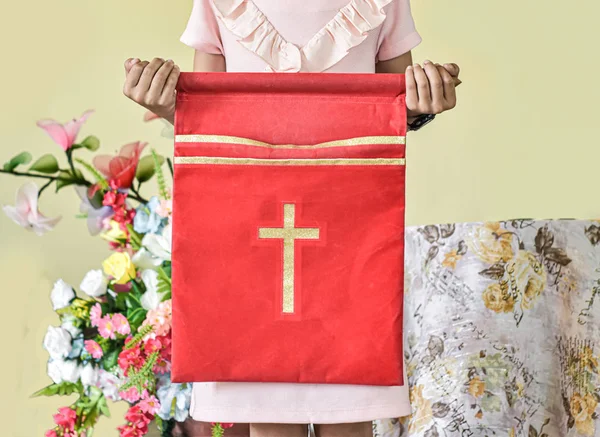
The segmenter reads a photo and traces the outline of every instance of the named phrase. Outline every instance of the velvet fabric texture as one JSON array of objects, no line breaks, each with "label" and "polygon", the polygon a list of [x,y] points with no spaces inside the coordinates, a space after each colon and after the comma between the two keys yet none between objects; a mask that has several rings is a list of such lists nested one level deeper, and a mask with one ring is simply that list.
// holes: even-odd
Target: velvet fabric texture
[{"label": "velvet fabric texture", "polygon": [[183,73],[179,80],[175,126],[175,166],[172,271],[173,299],[173,379],[177,382],[277,382],[347,384],[394,386],[403,384],[402,332],[406,110],[404,76],[359,74]]}]

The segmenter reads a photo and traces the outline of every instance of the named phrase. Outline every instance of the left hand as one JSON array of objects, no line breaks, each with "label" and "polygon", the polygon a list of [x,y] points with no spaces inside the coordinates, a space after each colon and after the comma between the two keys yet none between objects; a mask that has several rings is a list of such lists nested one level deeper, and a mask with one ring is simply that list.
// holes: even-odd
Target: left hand
[{"label": "left hand", "polygon": [[407,67],[405,76],[406,78],[406,102],[409,120],[421,114],[438,114],[453,108],[456,106],[456,96],[455,89],[461,82],[458,78],[460,70],[456,64],[434,64],[429,61],[425,61],[422,68],[419,64]]}]

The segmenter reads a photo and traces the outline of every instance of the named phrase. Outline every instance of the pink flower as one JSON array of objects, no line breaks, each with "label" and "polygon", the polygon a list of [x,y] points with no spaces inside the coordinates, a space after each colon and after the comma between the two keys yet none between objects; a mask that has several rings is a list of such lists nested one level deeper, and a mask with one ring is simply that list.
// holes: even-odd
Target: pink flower
[{"label": "pink flower", "polygon": [[101,347],[96,341],[92,340],[85,340],[84,345],[86,350],[94,359],[98,359],[102,358],[103,354],[103,351]]},{"label": "pink flower", "polygon": [[143,400],[138,404],[142,412],[147,413],[153,416],[157,413],[160,408],[160,403],[158,399],[154,396],[151,396],[146,399]]},{"label": "pink flower", "polygon": [[211,425],[214,426],[218,424],[219,425],[224,429],[228,429],[233,427],[235,425],[232,423],[219,423],[211,422]]},{"label": "pink flower", "polygon": [[59,413],[53,415],[54,420],[57,425],[62,427],[68,430],[73,430],[77,416],[76,412],[72,408],[66,407],[58,409]]},{"label": "pink flower", "polygon": [[146,389],[144,389],[141,395],[136,387],[132,387],[126,391],[122,391],[119,393],[122,399],[128,402],[133,403],[139,401],[140,399],[144,399],[148,397],[148,393]]},{"label": "pink flower", "polygon": [[124,315],[117,313],[112,316],[112,321],[116,328],[117,333],[121,334],[122,335],[127,335],[131,333],[131,329],[128,321]]},{"label": "pink flower", "polygon": [[146,111],[144,114],[144,116],[143,120],[146,122],[156,119],[162,118],[161,117],[154,113],[150,111]]},{"label": "pink flower", "polygon": [[98,323],[98,331],[100,335],[104,338],[109,339],[116,339],[116,328],[113,322],[111,317],[108,315],[101,319]]},{"label": "pink flower", "polygon": [[172,309],[171,300],[166,300],[168,301],[161,302],[155,310],[149,310],[142,325],[152,325],[154,329],[152,333],[153,336],[164,336],[168,335],[171,329]]},{"label": "pink flower", "polygon": [[45,130],[55,143],[56,143],[65,151],[71,148],[74,143],[82,125],[94,111],[92,110],[88,110],[78,119],[74,119],[64,124],[49,119],[37,121],[37,126]]},{"label": "pink flower", "polygon": [[141,408],[140,409],[140,404],[136,404],[129,409],[124,418],[129,422],[133,424],[142,423],[147,423],[151,422],[154,417],[154,414],[148,414],[147,412],[143,412]]},{"label": "pink flower", "polygon": [[15,206],[7,205],[3,206],[3,210],[7,216],[19,225],[40,235],[53,229],[60,220],[61,216],[54,218],[48,218],[41,214],[38,208],[38,188],[36,184],[32,182],[27,182],[18,189],[16,196]]},{"label": "pink flower", "polygon": [[52,429],[53,430],[48,430],[44,435],[44,437],[58,437],[56,430]]},{"label": "pink flower", "polygon": [[168,361],[163,359],[163,360],[158,361],[153,368],[153,372],[157,374],[164,374],[168,373],[171,369],[171,363]]},{"label": "pink flower", "polygon": [[105,155],[99,155],[94,158],[93,162],[96,168],[109,179],[113,180],[116,188],[128,189],[131,185],[135,176],[136,170],[141,154],[147,143],[136,142],[123,146],[120,151],[119,155],[115,156]]},{"label": "pink flower", "polygon": [[97,327],[102,317],[102,310],[100,304],[97,303],[91,308],[90,313],[90,319],[92,327]]},{"label": "pink flower", "polygon": [[165,218],[170,216],[172,212],[172,199],[164,200],[165,199],[161,200],[159,205],[156,209],[155,211],[158,216]]}]

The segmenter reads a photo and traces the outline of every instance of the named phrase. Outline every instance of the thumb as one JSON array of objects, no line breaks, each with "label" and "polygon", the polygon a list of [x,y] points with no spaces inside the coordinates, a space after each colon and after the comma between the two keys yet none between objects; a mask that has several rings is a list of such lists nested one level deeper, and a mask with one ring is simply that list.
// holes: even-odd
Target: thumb
[{"label": "thumb", "polygon": [[457,78],[460,72],[460,69],[458,65],[454,63],[447,63],[443,65],[445,66],[444,67],[448,72],[449,74]]},{"label": "thumb", "polygon": [[138,58],[129,58],[125,61],[124,66],[126,74],[131,70],[131,67],[140,61]]}]

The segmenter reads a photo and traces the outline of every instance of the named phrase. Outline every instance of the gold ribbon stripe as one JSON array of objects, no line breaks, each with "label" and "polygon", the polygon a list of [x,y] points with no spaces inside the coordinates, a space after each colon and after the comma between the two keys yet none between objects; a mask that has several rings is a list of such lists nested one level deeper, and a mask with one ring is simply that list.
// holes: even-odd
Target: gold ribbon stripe
[{"label": "gold ribbon stripe", "polygon": [[332,158],[310,159],[268,159],[246,158],[211,157],[197,156],[193,156],[183,157],[174,157],[175,164],[200,164],[235,165],[254,165],[277,166],[294,166],[345,165],[366,165],[371,166],[376,165],[380,165],[404,166],[407,161],[403,158]]},{"label": "gold ribbon stripe", "polygon": [[174,140],[179,143],[209,143],[224,144],[243,145],[261,147],[275,149],[316,149],[336,147],[365,146],[363,145],[404,145],[406,140],[404,136],[375,136],[359,137],[333,141],[312,145],[275,145],[246,138],[232,136],[210,135],[177,135]]}]

